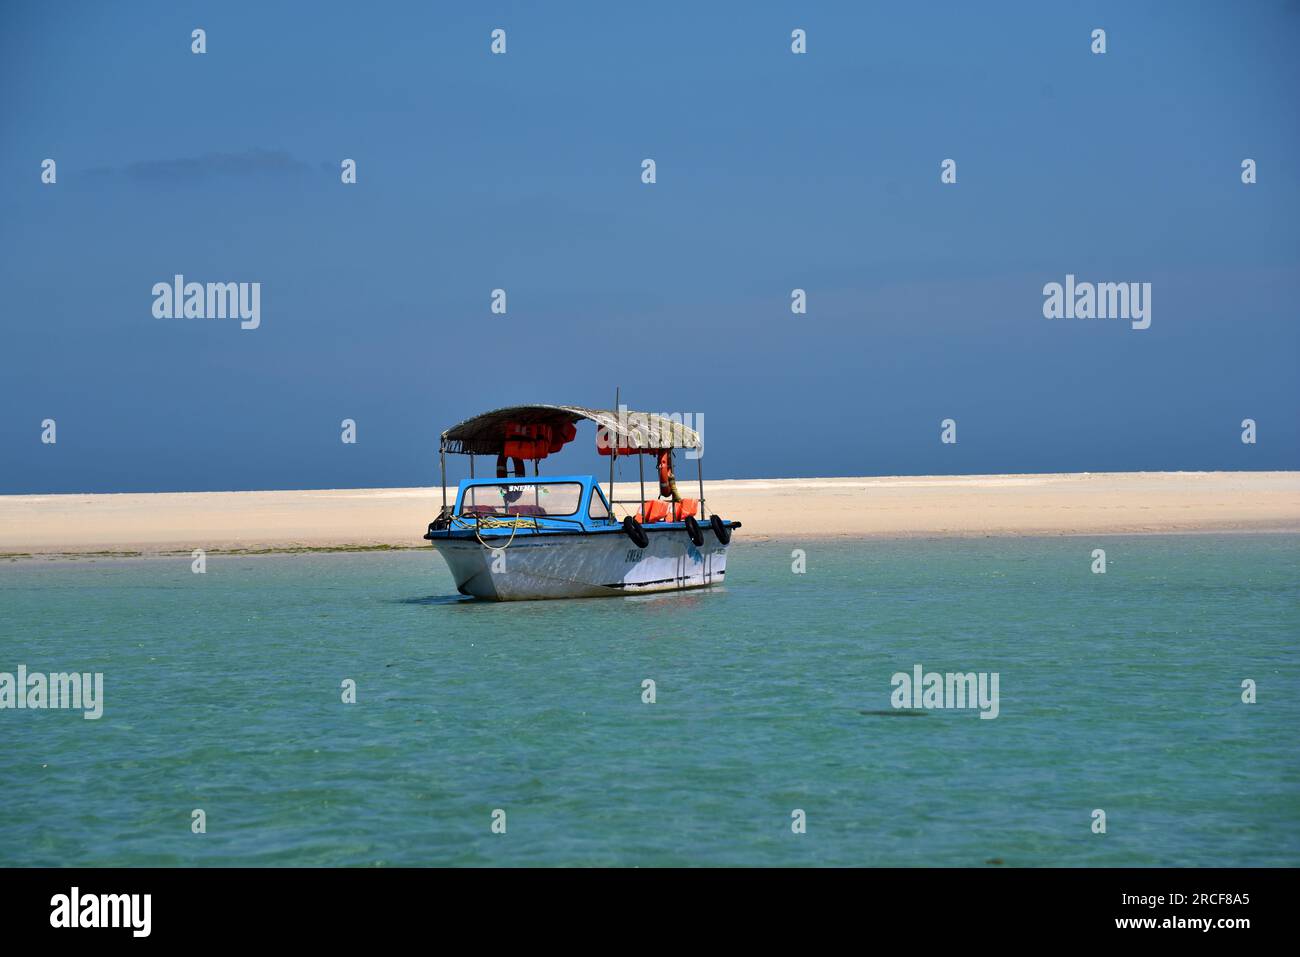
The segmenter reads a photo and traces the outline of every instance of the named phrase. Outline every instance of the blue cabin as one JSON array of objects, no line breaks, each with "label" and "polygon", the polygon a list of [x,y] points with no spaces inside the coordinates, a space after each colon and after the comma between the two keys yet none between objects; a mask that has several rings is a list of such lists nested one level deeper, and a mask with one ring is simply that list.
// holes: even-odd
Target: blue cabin
[{"label": "blue cabin", "polygon": [[467,479],[460,482],[451,517],[451,527],[471,533],[477,528],[485,534],[507,534],[516,529],[535,529],[539,531],[592,531],[621,528],[613,519],[609,503],[593,476],[560,475],[528,478]]}]

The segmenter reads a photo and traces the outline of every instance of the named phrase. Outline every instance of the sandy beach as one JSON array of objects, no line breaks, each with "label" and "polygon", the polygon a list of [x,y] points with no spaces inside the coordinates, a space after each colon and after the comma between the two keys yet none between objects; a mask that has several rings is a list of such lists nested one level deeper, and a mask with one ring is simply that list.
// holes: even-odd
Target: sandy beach
[{"label": "sandy beach", "polygon": [[[1300,472],[1182,472],[744,480],[705,483],[710,510],[744,522],[743,541],[768,538],[1080,535],[1254,531],[1300,531]],[[422,546],[421,534],[438,511],[442,494],[435,488],[237,492],[0,496],[0,557],[13,558],[104,553],[155,554],[204,550],[239,551]]]}]

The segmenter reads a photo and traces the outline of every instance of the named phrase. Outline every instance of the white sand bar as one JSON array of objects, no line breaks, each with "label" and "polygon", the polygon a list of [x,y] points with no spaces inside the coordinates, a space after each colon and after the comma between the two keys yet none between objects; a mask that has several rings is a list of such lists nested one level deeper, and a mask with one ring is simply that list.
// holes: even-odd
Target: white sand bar
[{"label": "white sand bar", "polygon": [[[709,509],[744,523],[743,538],[890,537],[1171,533],[1233,531],[1300,531],[1300,472],[1180,472],[742,480],[706,482]],[[167,552],[381,546],[418,547],[427,523],[437,514],[442,498],[437,488],[188,493],[32,495],[0,496],[0,556],[90,553],[108,551]],[[634,483],[618,488],[620,496],[631,497]]]}]

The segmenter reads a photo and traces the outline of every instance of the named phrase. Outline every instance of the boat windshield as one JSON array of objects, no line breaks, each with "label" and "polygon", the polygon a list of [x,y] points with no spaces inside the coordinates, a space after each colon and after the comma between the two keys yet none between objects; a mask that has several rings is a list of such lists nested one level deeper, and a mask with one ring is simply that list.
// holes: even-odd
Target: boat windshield
[{"label": "boat windshield", "polygon": [[504,516],[513,515],[543,517],[550,516],[571,516],[577,514],[583,487],[580,483],[565,483],[549,484],[537,483],[517,484],[503,483],[499,484],[471,486],[465,489],[459,513],[463,516]]}]

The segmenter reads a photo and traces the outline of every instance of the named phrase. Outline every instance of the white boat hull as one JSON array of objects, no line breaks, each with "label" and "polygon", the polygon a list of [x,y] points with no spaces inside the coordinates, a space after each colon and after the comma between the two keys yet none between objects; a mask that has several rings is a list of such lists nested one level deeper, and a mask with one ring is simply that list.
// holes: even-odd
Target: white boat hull
[{"label": "white boat hull", "polygon": [[696,548],[683,528],[646,529],[649,545],[641,550],[621,530],[591,534],[518,534],[506,549],[489,550],[473,538],[434,538],[431,543],[446,561],[460,593],[476,597],[501,601],[603,596],[670,591],[704,587],[724,581],[727,546],[720,543],[709,526],[703,526],[704,544]]}]

